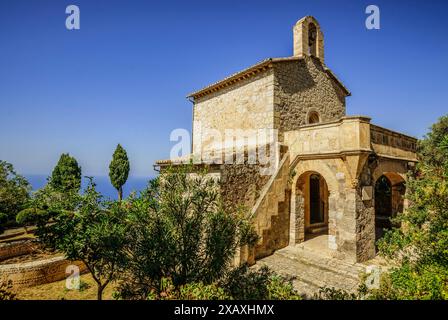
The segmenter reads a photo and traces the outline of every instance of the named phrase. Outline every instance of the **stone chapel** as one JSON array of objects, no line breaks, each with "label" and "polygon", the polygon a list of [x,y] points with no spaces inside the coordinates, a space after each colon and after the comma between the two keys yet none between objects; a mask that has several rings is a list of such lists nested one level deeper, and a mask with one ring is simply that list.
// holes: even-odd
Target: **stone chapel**
[{"label": "stone chapel", "polygon": [[[406,206],[404,198],[406,174],[417,163],[415,138],[373,124],[368,116],[351,116],[346,114],[346,99],[351,93],[326,65],[324,58],[324,35],[315,17],[308,16],[299,20],[293,27],[293,55],[289,57],[269,58],[188,95],[193,104],[192,154],[188,157],[157,161],[156,166],[161,168],[185,163],[186,159],[199,158],[197,165],[207,165],[211,174],[219,179],[222,198],[227,205],[243,205],[248,208],[260,239],[254,248],[241,248],[239,255],[240,262],[253,262],[287,246],[293,246],[320,236],[334,258],[356,263],[369,260],[376,255],[375,241],[382,236],[383,230],[392,227],[389,218],[403,211]],[[218,132],[224,135],[229,129],[251,131],[270,129],[275,133],[275,145],[269,148],[269,154],[274,155],[275,169],[267,174],[259,169],[264,165],[250,160],[250,150],[260,148],[259,144],[248,143],[241,161],[236,161],[238,152],[230,153],[230,161],[218,163],[209,160],[224,153],[228,161],[229,149],[235,151],[230,144],[217,143],[213,136]],[[208,158],[203,155],[206,149]]]}]

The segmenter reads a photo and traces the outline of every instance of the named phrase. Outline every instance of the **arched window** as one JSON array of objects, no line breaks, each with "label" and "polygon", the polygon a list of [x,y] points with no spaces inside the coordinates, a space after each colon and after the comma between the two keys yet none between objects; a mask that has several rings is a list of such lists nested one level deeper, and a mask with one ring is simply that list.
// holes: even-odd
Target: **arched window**
[{"label": "arched window", "polygon": [[313,111],[309,113],[308,117],[307,121],[308,119],[308,124],[315,124],[320,122],[319,114],[315,111]]},{"label": "arched window", "polygon": [[316,44],[317,40],[317,29],[315,25],[316,24],[310,23],[308,27],[308,51],[309,55],[317,56],[317,48]]}]

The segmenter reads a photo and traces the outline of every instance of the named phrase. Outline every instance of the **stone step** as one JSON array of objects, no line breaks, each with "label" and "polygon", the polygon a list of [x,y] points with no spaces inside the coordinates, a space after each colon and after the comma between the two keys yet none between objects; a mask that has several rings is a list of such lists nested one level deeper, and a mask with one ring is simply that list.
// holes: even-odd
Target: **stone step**
[{"label": "stone step", "polygon": [[328,226],[321,226],[317,227],[312,227],[308,229],[308,233],[315,234],[324,233],[328,231]]},{"label": "stone step", "polygon": [[330,272],[337,273],[355,280],[359,279],[359,274],[366,271],[366,266],[361,264],[348,262],[340,259],[334,258],[329,257],[324,255],[318,254],[311,249],[304,247],[288,247],[283,249],[276,252],[276,254],[281,255],[289,259],[307,263],[313,265],[317,266],[321,269],[324,269]]},{"label": "stone step", "polygon": [[359,265],[346,263],[342,261],[313,254],[304,250],[292,250],[288,247],[277,251],[273,254],[257,261],[256,266],[266,265],[278,273],[293,279],[293,285],[298,292],[307,297],[312,297],[313,294],[318,292],[320,287],[332,287],[352,292],[356,291],[359,285],[359,274],[363,269]]}]

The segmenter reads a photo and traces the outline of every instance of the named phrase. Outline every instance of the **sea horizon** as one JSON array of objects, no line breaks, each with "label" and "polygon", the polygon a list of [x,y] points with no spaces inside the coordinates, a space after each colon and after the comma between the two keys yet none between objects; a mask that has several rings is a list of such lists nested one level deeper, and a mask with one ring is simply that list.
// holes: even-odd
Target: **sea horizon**
[{"label": "sea horizon", "polygon": [[[123,188],[123,197],[127,197],[133,192],[139,192],[145,189],[148,184],[150,180],[155,178],[155,176],[143,177],[145,176],[130,176],[127,181]],[[112,185],[108,176],[92,175],[93,179],[96,184],[97,191],[101,193],[104,197],[104,198],[113,200],[118,198],[118,194],[116,189]],[[23,175],[30,184],[33,192],[38,190],[44,187],[47,183],[48,175],[40,174],[25,174]],[[90,177],[90,175],[86,175],[82,177],[82,190],[86,187],[88,183],[87,177]]]}]

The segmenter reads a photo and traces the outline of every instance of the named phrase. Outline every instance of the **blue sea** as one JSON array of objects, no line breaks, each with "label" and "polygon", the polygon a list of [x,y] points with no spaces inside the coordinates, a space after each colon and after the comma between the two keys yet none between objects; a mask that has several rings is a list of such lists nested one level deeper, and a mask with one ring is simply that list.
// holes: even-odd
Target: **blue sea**
[{"label": "blue sea", "polygon": [[[94,176],[94,181],[96,184],[97,191],[99,191],[106,199],[110,199],[112,200],[117,199],[118,196],[117,191],[111,184],[108,176]],[[123,196],[126,197],[133,191],[139,192],[145,189],[150,179],[155,177],[129,177],[126,183],[123,188]],[[33,192],[45,186],[47,182],[47,176],[43,175],[25,175],[25,177],[31,185]],[[82,188],[86,187],[88,183],[88,179],[84,178],[82,180]]]}]

